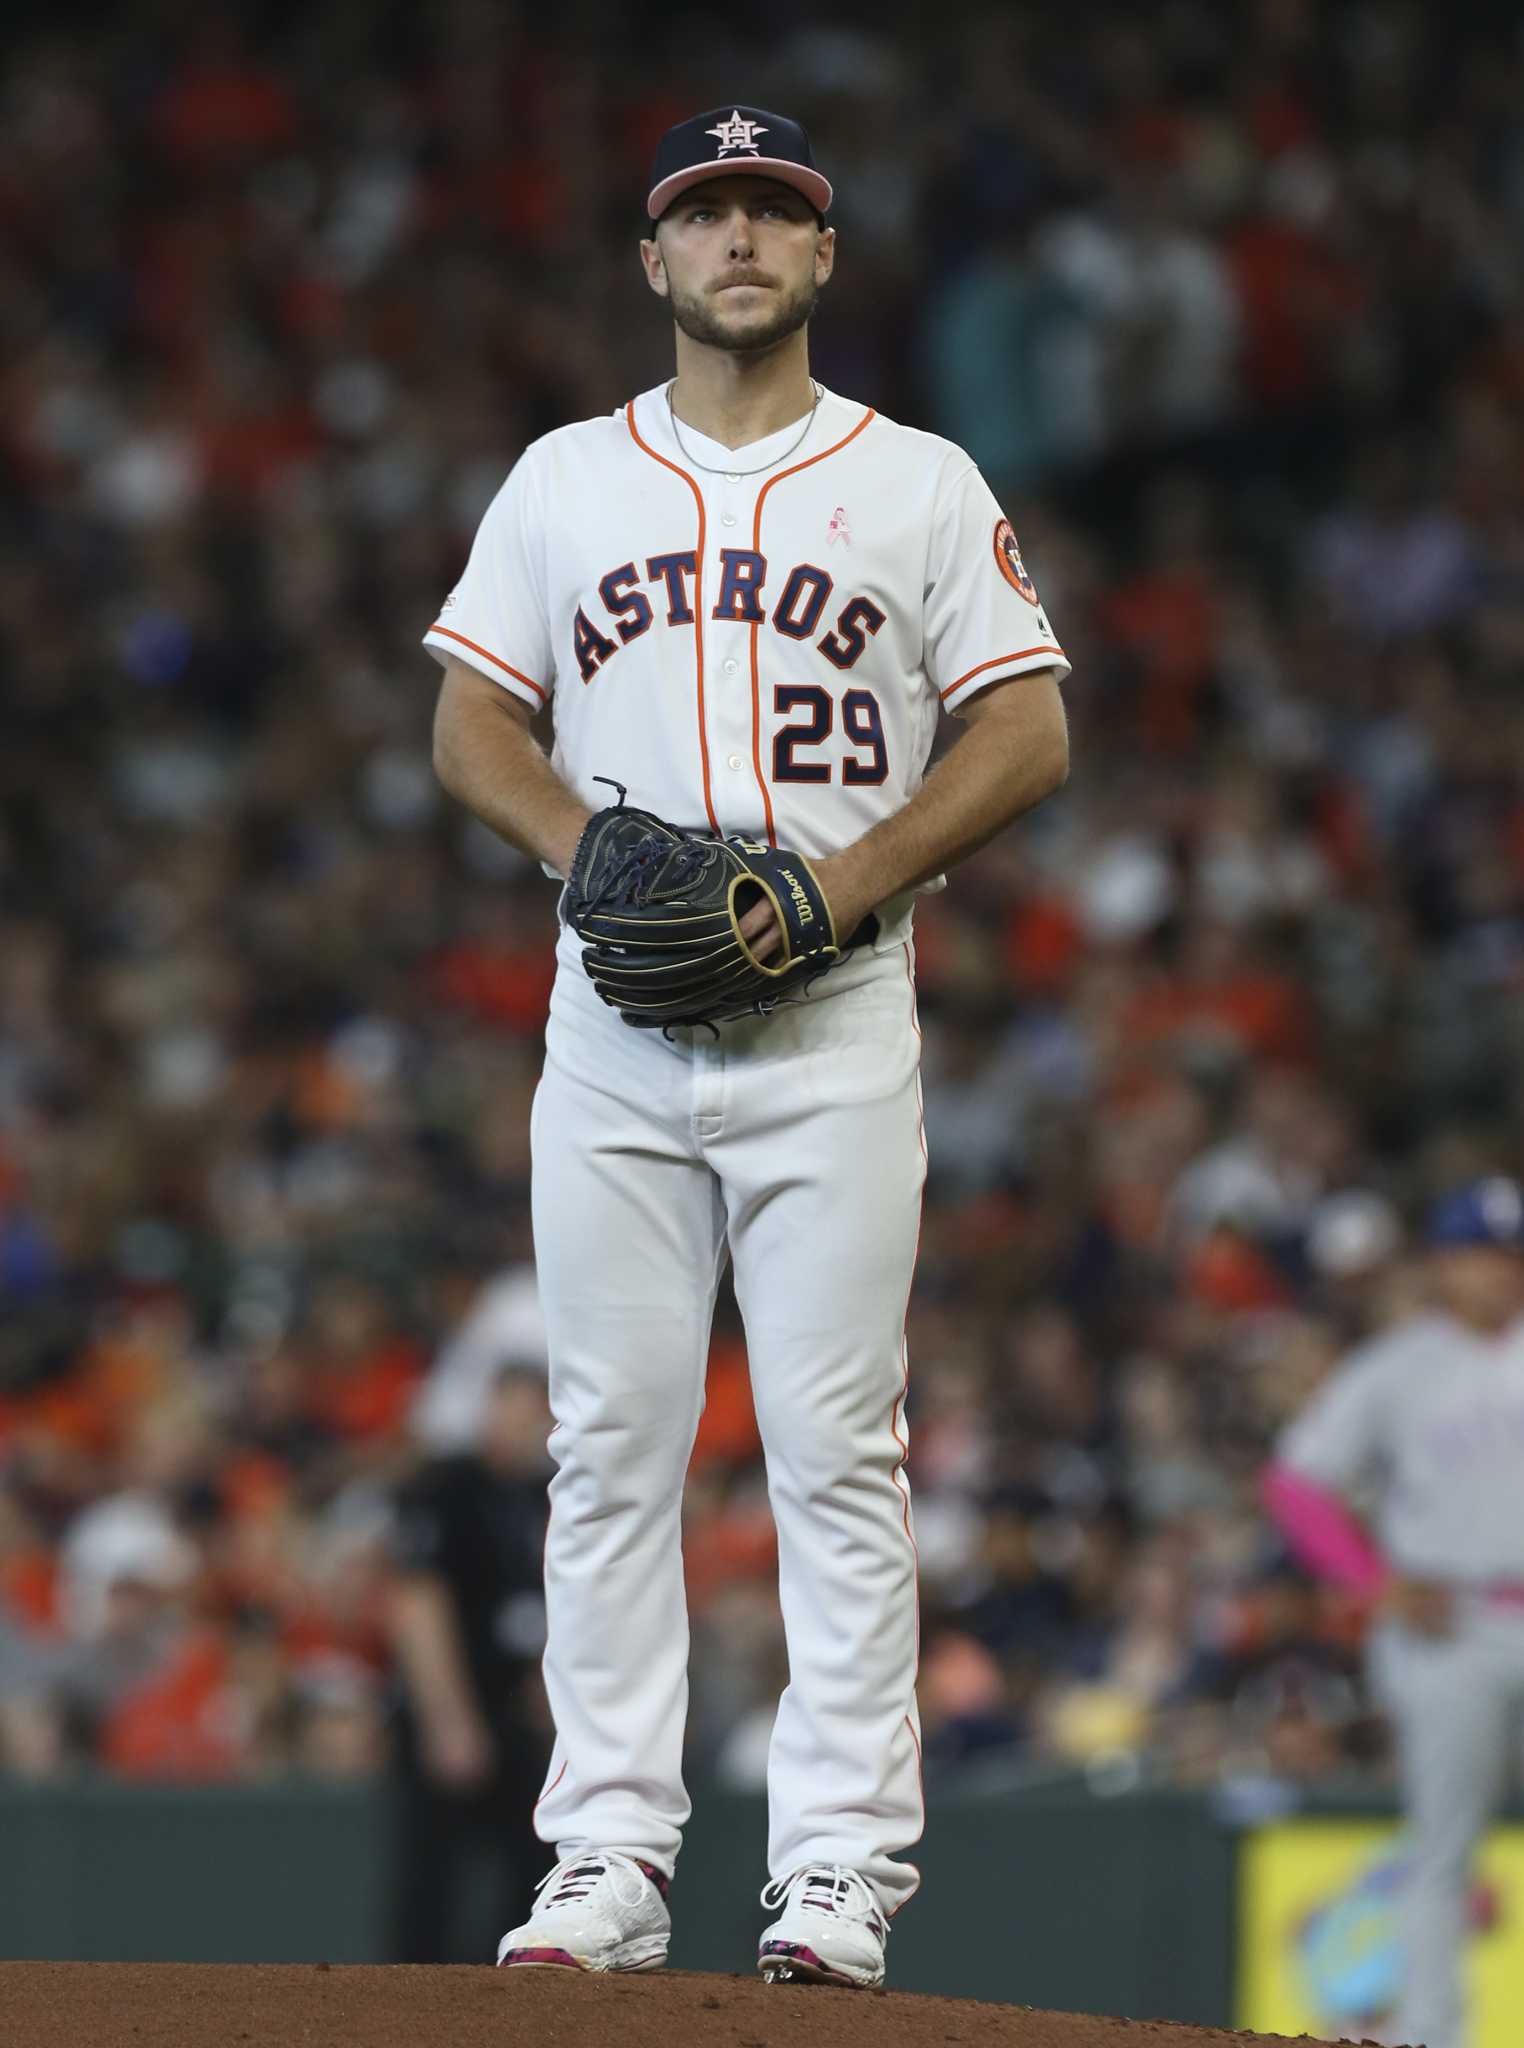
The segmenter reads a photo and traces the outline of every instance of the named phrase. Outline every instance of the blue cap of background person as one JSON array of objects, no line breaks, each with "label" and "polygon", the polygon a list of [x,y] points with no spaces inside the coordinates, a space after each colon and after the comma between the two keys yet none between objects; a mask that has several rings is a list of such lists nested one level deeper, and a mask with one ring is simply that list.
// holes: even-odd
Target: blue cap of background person
[{"label": "blue cap of background person", "polygon": [[704,180],[735,172],[766,176],[800,191],[822,217],[832,203],[832,186],[816,168],[808,135],[800,125],[770,111],[749,107],[727,107],[700,114],[670,128],[657,145],[646,209],[650,218],[656,221],[680,194]]},{"label": "blue cap of background person", "polygon": [[1429,1212],[1425,1235],[1432,1248],[1493,1247],[1524,1251],[1524,1191],[1511,1177],[1493,1176],[1460,1186],[1440,1198]]}]

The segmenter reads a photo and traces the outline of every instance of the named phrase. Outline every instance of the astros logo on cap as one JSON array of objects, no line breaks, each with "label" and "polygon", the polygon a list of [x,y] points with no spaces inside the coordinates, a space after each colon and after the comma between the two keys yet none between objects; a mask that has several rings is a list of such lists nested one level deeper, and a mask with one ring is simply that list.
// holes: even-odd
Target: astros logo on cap
[{"label": "astros logo on cap", "polygon": [[734,150],[747,152],[753,155],[759,154],[754,137],[770,132],[763,125],[744,116],[736,109],[726,121],[705,130],[705,134],[717,137],[720,143],[719,155],[723,157]]}]

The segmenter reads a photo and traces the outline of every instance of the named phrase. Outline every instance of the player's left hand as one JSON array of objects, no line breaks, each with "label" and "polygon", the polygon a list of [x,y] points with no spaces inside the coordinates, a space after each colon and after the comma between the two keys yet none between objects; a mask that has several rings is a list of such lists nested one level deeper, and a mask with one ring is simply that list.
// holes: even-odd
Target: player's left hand
[{"label": "player's left hand", "polygon": [[720,839],[685,830],[642,808],[626,806],[624,788],[618,785],[620,802],[593,815],[578,840],[563,900],[565,921],[584,942],[583,963],[595,992],[633,1027],[667,1029],[767,1013],[790,989],[807,986],[841,957],[832,908],[806,855],[741,837]]}]

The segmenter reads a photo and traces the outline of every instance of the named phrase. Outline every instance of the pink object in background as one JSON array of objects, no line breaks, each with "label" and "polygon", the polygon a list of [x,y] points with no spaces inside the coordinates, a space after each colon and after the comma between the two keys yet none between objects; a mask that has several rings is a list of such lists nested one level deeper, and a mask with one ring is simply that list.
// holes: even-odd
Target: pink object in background
[{"label": "pink object in background", "polygon": [[1337,1496],[1284,1463],[1269,1465],[1260,1483],[1261,1501],[1299,1560],[1325,1578],[1363,1596],[1372,1597],[1380,1592],[1387,1575],[1384,1560],[1364,1528]]}]

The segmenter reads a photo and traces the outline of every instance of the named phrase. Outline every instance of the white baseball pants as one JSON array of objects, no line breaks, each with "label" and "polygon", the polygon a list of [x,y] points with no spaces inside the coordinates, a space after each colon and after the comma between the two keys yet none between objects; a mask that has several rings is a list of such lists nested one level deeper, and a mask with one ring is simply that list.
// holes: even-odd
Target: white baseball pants
[{"label": "white baseball pants", "polygon": [[543,1667],[557,1735],[536,1827],[562,1858],[589,1848],[617,1849],[672,1873],[690,1806],[681,1777],[689,1639],[680,1537],[681,1490],[702,1404],[712,1310],[728,1247],[742,1316],[779,1546],[779,1584],[791,1677],[779,1705],[769,1757],[769,1875],[779,1879],[807,1862],[839,1863],[864,1873],[888,1913],[906,1901],[920,1879],[899,1855],[921,1835],[915,1554],[905,1470],[905,1324],[925,1167],[910,947],[855,954],[817,983],[812,996],[761,1019],[663,1035],[626,1026],[594,993],[565,937],[532,1123],[535,1251],[549,1342],[554,1474],[546,1555],[548,1643]]},{"label": "white baseball pants", "polygon": [[1407,1827],[1408,1878],[1402,1906],[1404,1975],[1396,2038],[1436,2048],[1464,2048],[1466,2034],[1463,1977],[1469,1880],[1476,1847],[1503,1798],[1511,1771],[1524,1768],[1524,1610],[1466,1596],[1459,1604],[1455,1632],[1433,1640],[1385,1623],[1372,1637],[1372,1687],[1393,1722]]}]

